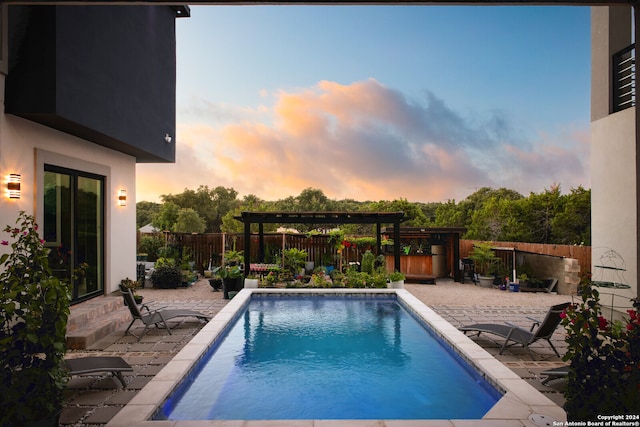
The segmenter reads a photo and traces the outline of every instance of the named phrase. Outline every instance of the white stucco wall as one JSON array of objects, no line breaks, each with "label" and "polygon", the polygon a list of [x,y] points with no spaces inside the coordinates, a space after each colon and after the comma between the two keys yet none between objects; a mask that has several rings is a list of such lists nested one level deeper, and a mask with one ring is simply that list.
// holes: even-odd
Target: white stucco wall
[{"label": "white stucco wall", "polygon": [[[81,171],[95,173],[105,176],[105,218],[104,222],[105,252],[105,288],[106,294],[115,291],[120,280],[126,277],[135,278],[136,227],[135,158],[86,141],[41,125],[10,115],[0,114],[0,174],[3,180],[2,197],[0,203],[0,228],[4,229],[5,224],[13,224],[20,209],[36,216],[36,220],[42,224],[42,195],[36,191],[41,182],[43,162]],[[6,178],[9,173],[18,173],[22,175],[22,195],[20,200],[10,200],[5,196]],[[121,207],[117,205],[118,189],[127,190],[127,206]],[[0,251],[7,251],[7,246],[1,246]]]},{"label": "white stucco wall", "polygon": [[[594,280],[615,280],[614,271],[595,267],[601,264],[601,256],[607,251],[611,249],[619,253],[625,262],[626,270],[621,273],[624,280],[632,287],[628,290],[600,289],[601,293],[617,293],[614,305],[630,307],[629,299],[638,295],[637,270],[637,211],[636,207],[637,181],[635,131],[635,108],[630,108],[591,122],[591,139],[592,225],[592,272]],[[602,297],[604,306],[611,306],[611,297]],[[624,307],[619,307],[618,311],[625,311]]]}]

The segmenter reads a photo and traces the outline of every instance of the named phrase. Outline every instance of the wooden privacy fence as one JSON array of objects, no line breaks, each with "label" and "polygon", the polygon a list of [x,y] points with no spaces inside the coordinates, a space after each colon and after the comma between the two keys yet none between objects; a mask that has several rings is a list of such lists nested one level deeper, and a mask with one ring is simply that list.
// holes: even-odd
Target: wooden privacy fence
[{"label": "wooden privacy fence", "polygon": [[[258,234],[251,234],[251,251],[250,258],[251,262],[279,263],[276,257],[281,253],[282,249],[296,248],[307,251],[309,261],[313,261],[316,266],[325,265],[338,259],[337,252],[328,235],[320,235],[308,236],[299,234],[279,233],[264,233],[264,240],[265,252],[261,260],[258,251]],[[191,256],[198,270],[202,271],[207,268],[210,262],[214,265],[221,265],[223,250],[244,250],[244,241],[242,233],[213,233],[201,234],[171,233],[165,234],[157,233],[170,244],[189,249]],[[506,248],[512,248],[521,251],[577,259],[579,264],[581,273],[591,271],[591,246],[581,246],[511,242],[491,242],[493,247]],[[366,248],[352,247],[344,250],[344,261],[359,261]],[[469,240],[460,240],[460,258],[466,258],[477,241]],[[138,244],[142,235],[138,232]],[[145,234],[151,236],[154,234]]]},{"label": "wooden privacy fence", "polygon": [[[310,236],[286,233],[264,233],[264,253],[259,255],[259,237],[256,233],[251,235],[251,253],[249,254],[251,262],[281,263],[282,250],[294,248],[308,251],[308,261],[313,261],[316,266],[335,262],[338,256],[335,246],[329,241],[330,235],[318,235]],[[215,233],[199,234],[177,233],[144,234],[148,236],[161,236],[167,243],[190,251],[190,255],[198,270],[202,271],[208,267],[210,262],[214,265],[221,265],[224,251],[233,250],[244,251],[244,239],[242,233]],[[359,260],[365,249],[353,248],[348,253],[349,258]],[[138,232],[138,245],[142,236]]]}]

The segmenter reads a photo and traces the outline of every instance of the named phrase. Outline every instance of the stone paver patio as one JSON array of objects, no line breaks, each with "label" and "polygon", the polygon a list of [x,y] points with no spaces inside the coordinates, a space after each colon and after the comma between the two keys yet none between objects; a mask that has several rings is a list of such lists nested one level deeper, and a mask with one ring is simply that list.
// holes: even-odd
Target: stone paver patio
[{"label": "stone paver patio", "polygon": [[[134,397],[198,332],[205,324],[193,318],[186,318],[173,323],[172,336],[163,330],[152,329],[138,342],[135,337],[124,335],[124,327],[85,350],[73,350],[68,352],[67,357],[77,357],[86,355],[103,356],[122,356],[134,369],[133,373],[124,373],[128,388],[122,389],[117,381],[109,375],[74,376],[69,383],[65,395],[67,402],[60,419],[60,426],[103,426]],[[469,285],[463,285],[450,281],[438,281],[436,286],[407,284],[406,288],[455,327],[477,322],[514,323],[527,328],[532,324],[526,317],[542,318],[550,306],[558,302],[571,300],[570,296],[548,295],[519,295],[511,301],[509,296],[492,289],[484,289]],[[562,393],[564,381],[551,381],[549,386],[541,385],[539,373],[546,369],[564,364],[545,343],[536,343],[531,347],[537,359],[532,360],[525,349],[513,348],[498,356],[500,345],[483,334],[476,342],[492,354],[504,364],[560,406],[565,402]],[[222,299],[222,292],[213,292],[205,280],[200,280],[189,289],[171,291],[144,289],[139,292],[148,300],[157,301],[167,308],[189,308],[214,316],[228,301]],[[566,349],[562,328],[558,328],[553,338],[554,345],[562,355]],[[444,298],[461,292],[465,297]],[[134,327],[134,334],[142,331]],[[487,297],[493,304],[486,304]],[[519,305],[508,305],[512,301]]]}]

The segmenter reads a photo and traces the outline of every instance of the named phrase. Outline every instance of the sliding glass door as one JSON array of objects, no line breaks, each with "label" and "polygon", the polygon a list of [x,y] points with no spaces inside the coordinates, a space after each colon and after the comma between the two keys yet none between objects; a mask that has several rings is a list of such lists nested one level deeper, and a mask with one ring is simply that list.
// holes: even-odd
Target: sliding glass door
[{"label": "sliding glass door", "polygon": [[85,275],[79,275],[73,282],[73,301],[78,302],[103,293],[104,261],[104,177],[45,164],[44,181],[44,224],[43,237],[51,251],[49,255],[50,266],[57,277],[71,280],[76,270],[84,265]]}]

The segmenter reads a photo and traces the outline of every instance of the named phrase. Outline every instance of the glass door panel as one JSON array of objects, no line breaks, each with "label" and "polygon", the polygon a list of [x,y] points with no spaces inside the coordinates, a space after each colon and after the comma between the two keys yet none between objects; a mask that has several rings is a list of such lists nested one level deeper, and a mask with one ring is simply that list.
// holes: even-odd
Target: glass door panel
[{"label": "glass door panel", "polygon": [[103,252],[102,238],[103,234],[102,229],[103,220],[102,215],[102,184],[100,180],[79,176],[78,180],[76,229],[77,237],[77,260],[78,266],[86,262],[86,272],[85,277],[79,280],[78,289],[78,298],[102,290],[101,279]]},{"label": "glass door panel", "polygon": [[67,175],[45,171],[44,178],[44,226],[43,237],[45,241],[45,246],[51,250],[49,254],[49,264],[55,276],[61,279],[71,280],[73,267],[74,240],[72,234],[73,213],[72,207],[73,201],[71,187],[71,177]]},{"label": "glass door panel", "polygon": [[77,171],[68,170],[46,165],[44,176],[44,224],[43,237],[46,241],[46,246],[50,248],[49,259],[50,265],[55,275],[60,278],[70,280],[75,272],[81,265],[86,264],[85,275],[77,278],[73,284],[73,301],[77,302],[102,293],[103,289],[103,267],[104,263],[103,230],[104,221],[103,216],[103,178],[90,176]]}]

